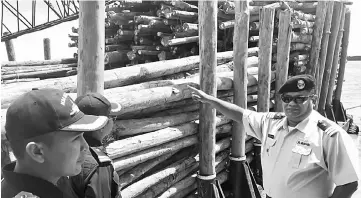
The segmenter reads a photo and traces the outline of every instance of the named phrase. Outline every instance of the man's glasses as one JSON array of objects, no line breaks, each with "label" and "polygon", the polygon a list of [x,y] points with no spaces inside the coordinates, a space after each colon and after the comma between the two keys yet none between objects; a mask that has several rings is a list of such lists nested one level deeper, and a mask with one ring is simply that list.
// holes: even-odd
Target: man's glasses
[{"label": "man's glasses", "polygon": [[281,100],[285,103],[291,103],[289,102],[293,101],[297,104],[301,104],[305,102],[307,100],[309,99],[307,98],[313,97],[313,95],[307,96],[298,96],[292,97],[294,96],[289,96],[281,95]]}]

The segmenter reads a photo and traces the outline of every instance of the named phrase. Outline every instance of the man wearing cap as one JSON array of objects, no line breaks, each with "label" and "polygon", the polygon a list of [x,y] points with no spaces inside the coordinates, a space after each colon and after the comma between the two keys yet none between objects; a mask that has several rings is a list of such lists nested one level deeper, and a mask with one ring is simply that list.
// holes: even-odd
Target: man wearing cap
[{"label": "man wearing cap", "polygon": [[335,123],[322,116],[316,111],[313,110],[313,105],[315,81],[313,77],[309,75],[300,75],[289,78],[279,91],[283,103],[284,113],[263,113],[251,111],[208,95],[203,92],[192,87],[188,87],[193,91],[192,97],[200,102],[209,104],[225,115],[238,122],[243,123],[246,133],[262,141],[262,151],[261,155],[262,163],[264,189],[268,197],[279,198],[326,198],[330,197],[335,198],[348,198],[356,191],[360,177],[359,174],[357,150],[352,140],[344,130]]},{"label": "man wearing cap", "polygon": [[[111,133],[113,126],[113,121],[111,120],[103,129],[84,134],[84,140],[89,144],[89,149],[86,154],[84,164],[83,162],[81,173],[75,176],[70,177],[70,182],[62,180],[61,184],[58,186],[65,191],[69,191],[69,185],[74,190],[78,197],[90,197],[117,198],[121,197],[119,186],[119,177],[114,168],[111,160],[101,149],[103,138]],[[88,115],[105,116],[109,118],[110,112],[120,108],[120,105],[115,103],[110,103],[103,95],[96,93],[88,93],[88,94],[78,97],[75,101],[81,111]]]},{"label": "man wearing cap", "polygon": [[59,198],[71,196],[62,192],[56,185],[60,177],[67,176],[73,176],[79,174],[88,146],[83,137],[83,134],[103,128],[108,122],[108,118],[104,116],[100,116],[86,115],[79,110],[77,106],[70,97],[66,95],[63,91],[55,89],[35,89],[21,96],[11,104],[7,111],[5,128],[6,132],[6,136],[18,161],[4,166],[2,171],[4,178],[1,184],[1,197],[8,198],[16,196],[27,197],[30,195],[34,197],[49,198]]}]

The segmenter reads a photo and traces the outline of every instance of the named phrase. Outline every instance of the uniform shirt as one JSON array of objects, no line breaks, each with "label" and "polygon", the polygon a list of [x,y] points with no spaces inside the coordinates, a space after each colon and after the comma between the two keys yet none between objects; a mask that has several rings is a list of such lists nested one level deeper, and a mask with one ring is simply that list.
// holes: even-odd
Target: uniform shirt
[{"label": "uniform shirt", "polygon": [[64,193],[53,184],[47,181],[40,178],[24,174],[13,172],[15,166],[15,162],[3,167],[3,174],[4,178],[1,183],[1,198],[10,198],[14,197],[23,191],[24,192],[30,193],[38,197],[43,198],[62,198],[67,197]]},{"label": "uniform shirt", "polygon": [[64,192],[68,192],[70,185],[77,195],[76,197],[84,197],[91,198],[89,197],[116,198],[121,198],[119,187],[119,176],[115,171],[109,157],[99,149],[90,147],[88,153],[86,154],[84,164],[83,162],[81,173],[75,176],[69,177],[69,181],[67,178],[63,178],[62,182],[59,186]]},{"label": "uniform shirt", "polygon": [[[357,150],[351,138],[342,128],[335,123],[326,119],[317,112],[313,111],[310,116],[301,122],[291,131],[289,131],[286,117],[278,118],[277,113],[262,113],[246,110],[243,115],[243,123],[248,134],[262,141],[262,149],[261,154],[263,174],[263,181],[265,192],[270,196],[276,198],[326,198],[332,195],[335,185],[342,185],[356,181],[360,178],[358,174],[358,160]],[[318,120],[325,120],[340,131],[331,137],[317,126]]]}]

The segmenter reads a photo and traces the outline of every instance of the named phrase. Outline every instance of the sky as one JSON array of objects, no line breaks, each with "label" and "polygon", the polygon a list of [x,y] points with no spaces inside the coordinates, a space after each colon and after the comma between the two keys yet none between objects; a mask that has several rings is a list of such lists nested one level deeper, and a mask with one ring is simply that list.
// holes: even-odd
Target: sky
[{"label": "sky", "polygon": [[[70,58],[76,52],[76,48],[69,48],[68,44],[70,41],[68,35],[71,31],[71,27],[78,27],[78,19],[73,21],[67,22],[41,31],[28,34],[19,37],[13,40],[13,44],[15,49],[16,60],[20,61],[35,60],[44,60],[43,43],[43,38],[50,38],[51,46],[51,59]],[[360,47],[361,43],[361,29],[359,19],[361,19],[361,0],[355,0],[353,5],[349,6],[351,11],[351,22],[348,52],[348,56],[361,56],[361,51]],[[39,24],[47,20],[47,8],[43,1],[37,1],[36,10],[37,8],[36,24]],[[6,25],[11,29],[15,30],[17,27],[16,18],[11,13],[4,11],[4,20]],[[20,0],[19,3],[20,11],[30,18],[31,14],[31,0]],[[0,61],[7,61],[7,57],[5,43],[1,41],[0,52]],[[14,0],[8,0],[12,5],[16,5]],[[50,20],[55,19],[56,17],[54,14],[50,16]],[[20,25],[20,29],[24,28],[25,26]]]}]

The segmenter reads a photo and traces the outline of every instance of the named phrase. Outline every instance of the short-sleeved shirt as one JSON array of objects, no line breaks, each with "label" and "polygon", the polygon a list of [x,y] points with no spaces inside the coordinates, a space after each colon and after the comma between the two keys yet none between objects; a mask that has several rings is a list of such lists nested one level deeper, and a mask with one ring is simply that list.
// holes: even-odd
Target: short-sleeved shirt
[{"label": "short-sleeved shirt", "polygon": [[15,165],[16,161],[3,167],[3,174],[4,178],[1,182],[1,198],[10,198],[14,197],[20,193],[25,192],[30,193],[41,198],[63,198],[68,197],[59,189],[53,184],[43,179],[25,174],[18,173],[14,172]]},{"label": "short-sleeved shirt", "polygon": [[[279,198],[305,198],[323,198],[331,196],[335,186],[342,185],[360,180],[359,174],[357,149],[351,138],[340,126],[320,115],[317,111],[313,111],[306,119],[301,122],[291,131],[289,131],[286,117],[280,118],[274,113],[262,113],[246,110],[243,115],[243,122],[247,134],[252,136],[262,141],[262,151],[261,155],[263,174],[263,182],[265,191],[269,196]],[[331,137],[317,126],[318,120],[325,120],[339,131]]]}]

